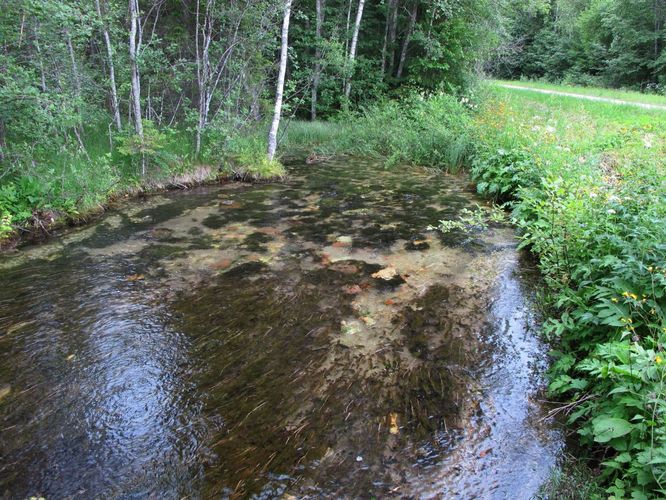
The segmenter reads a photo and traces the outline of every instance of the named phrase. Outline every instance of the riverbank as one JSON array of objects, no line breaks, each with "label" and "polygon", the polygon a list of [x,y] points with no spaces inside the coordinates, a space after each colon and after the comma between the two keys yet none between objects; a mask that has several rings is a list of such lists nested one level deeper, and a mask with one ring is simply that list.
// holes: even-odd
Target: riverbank
[{"label": "riverbank", "polygon": [[69,157],[70,164],[65,166],[60,158],[54,163],[42,163],[27,175],[15,177],[0,183],[0,251],[14,248],[22,243],[39,241],[66,227],[84,224],[98,216],[117,200],[154,194],[173,189],[183,189],[232,180],[242,180],[248,182],[264,182],[283,178],[286,169],[277,161],[269,162],[265,157],[265,147],[258,131],[231,140],[223,156],[213,160],[212,155],[200,161],[191,161],[191,152],[185,148],[173,149],[158,162],[155,157],[147,160],[149,166],[143,175],[139,174],[137,162],[128,160],[113,149],[87,158]]},{"label": "riverbank", "polygon": [[597,480],[615,497],[649,498],[663,494],[666,471],[666,404],[664,400],[666,325],[666,246],[666,170],[663,160],[666,149],[666,113],[567,97],[523,92],[510,89],[495,89],[474,120],[481,141],[471,171],[480,192],[508,205],[522,234],[523,245],[537,255],[548,288],[543,299],[551,310],[543,332],[555,347],[550,377],[550,394],[564,403],[552,413],[563,415],[578,434],[583,450],[588,450],[590,463],[601,471]]}]

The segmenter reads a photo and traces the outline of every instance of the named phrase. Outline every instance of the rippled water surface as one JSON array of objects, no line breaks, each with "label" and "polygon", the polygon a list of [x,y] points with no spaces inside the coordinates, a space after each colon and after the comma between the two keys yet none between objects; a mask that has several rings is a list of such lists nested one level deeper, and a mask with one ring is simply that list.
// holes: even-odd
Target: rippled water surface
[{"label": "rippled water surface", "polygon": [[0,259],[0,494],[7,498],[46,497],[216,498],[230,496],[373,496],[529,498],[548,476],[562,447],[562,437],[546,420],[536,398],[545,364],[531,309],[527,264],[521,263],[512,229],[499,227],[473,235],[428,233],[427,226],[478,203],[464,178],[410,169],[388,171],[372,163],[353,159],[306,166],[295,161],[287,182],[252,186],[236,183],[167,194],[121,205],[94,224]]}]

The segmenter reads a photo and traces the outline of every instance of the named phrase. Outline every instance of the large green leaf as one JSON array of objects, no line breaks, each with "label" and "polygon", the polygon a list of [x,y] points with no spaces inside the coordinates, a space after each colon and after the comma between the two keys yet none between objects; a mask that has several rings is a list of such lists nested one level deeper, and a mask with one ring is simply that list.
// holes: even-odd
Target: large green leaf
[{"label": "large green leaf", "polygon": [[605,443],[615,438],[623,436],[631,432],[633,428],[632,424],[626,420],[620,418],[606,417],[602,417],[594,418],[593,423],[594,440],[599,443]]}]

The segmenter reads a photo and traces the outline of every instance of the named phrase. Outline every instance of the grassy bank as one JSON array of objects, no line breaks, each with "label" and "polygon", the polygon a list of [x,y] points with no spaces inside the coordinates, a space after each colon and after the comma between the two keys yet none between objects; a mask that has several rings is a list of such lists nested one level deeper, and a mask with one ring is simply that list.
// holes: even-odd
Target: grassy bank
[{"label": "grassy bank", "polygon": [[124,196],[203,184],[230,177],[248,180],[266,180],[284,175],[284,169],[278,161],[269,162],[266,157],[266,143],[263,125],[258,125],[256,130],[244,130],[243,134],[214,131],[206,137],[202,154],[197,157],[194,151],[192,133],[173,129],[157,130],[147,121],[144,144],[138,144],[134,136],[120,133],[109,135],[109,131],[96,127],[89,127],[83,136],[85,151],[63,150],[60,155],[41,154],[37,149],[30,162],[4,167],[0,174],[0,244],[8,244],[25,234],[46,231],[63,224],[76,223],[101,210],[112,199]]},{"label": "grassy bank", "polygon": [[427,167],[442,168],[452,171],[460,170],[468,160],[472,151],[471,132],[471,116],[457,98],[447,95],[440,95],[425,99],[415,94],[400,101],[388,101],[379,103],[353,114],[343,115],[332,121],[323,123],[293,122],[288,125],[285,148],[290,149],[308,148],[313,154],[322,157],[340,154],[347,154],[381,159],[387,168],[399,165],[418,165]]},{"label": "grassy bank", "polygon": [[560,409],[579,434],[582,443],[602,470],[600,479],[609,494],[619,498],[643,498],[666,495],[666,403],[664,399],[666,326],[666,221],[666,112],[643,110],[577,99],[496,89],[474,120],[479,142],[471,171],[481,193],[510,204],[525,245],[539,257],[541,269],[548,285],[547,301],[552,311],[544,330],[555,346],[550,391],[568,404]]}]

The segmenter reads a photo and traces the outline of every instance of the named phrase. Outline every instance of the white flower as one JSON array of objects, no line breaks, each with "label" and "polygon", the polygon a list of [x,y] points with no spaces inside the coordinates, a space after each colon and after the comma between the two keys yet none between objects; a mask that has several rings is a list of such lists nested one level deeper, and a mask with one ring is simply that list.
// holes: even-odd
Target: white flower
[{"label": "white flower", "polygon": [[616,214],[616,211],[614,209],[610,209],[606,211],[608,212],[607,213],[610,215]]}]

